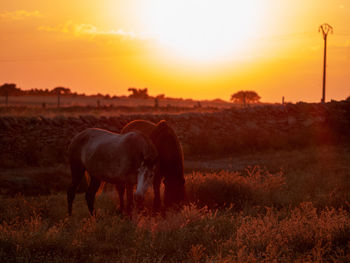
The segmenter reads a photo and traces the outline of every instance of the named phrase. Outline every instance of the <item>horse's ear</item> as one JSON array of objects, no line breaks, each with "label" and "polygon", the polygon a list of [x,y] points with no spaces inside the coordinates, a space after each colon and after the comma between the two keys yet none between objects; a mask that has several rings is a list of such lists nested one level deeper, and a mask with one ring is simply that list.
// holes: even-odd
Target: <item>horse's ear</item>
[{"label": "horse's ear", "polygon": [[164,134],[164,132],[168,130],[169,127],[166,121],[165,120],[161,120],[156,124],[156,128],[154,129],[150,135],[151,140],[155,141],[154,142],[158,140],[160,135]]},{"label": "horse's ear", "polygon": [[156,126],[159,128],[167,128],[168,126],[167,121],[166,120],[162,120],[158,122]]}]

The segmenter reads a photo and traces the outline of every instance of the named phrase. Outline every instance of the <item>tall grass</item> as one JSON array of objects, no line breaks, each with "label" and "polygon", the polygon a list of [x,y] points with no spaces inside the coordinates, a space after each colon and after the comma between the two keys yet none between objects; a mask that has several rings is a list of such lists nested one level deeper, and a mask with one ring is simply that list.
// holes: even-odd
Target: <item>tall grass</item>
[{"label": "tall grass", "polygon": [[[350,258],[350,215],[345,199],[338,198],[321,206],[310,201],[306,202],[300,197],[295,197],[296,193],[282,172],[272,173],[258,167],[250,167],[242,174],[234,172],[204,173],[197,172],[188,175],[186,183],[189,202],[179,210],[169,210],[163,215],[151,216],[148,212],[140,213],[134,212],[132,219],[118,215],[116,211],[116,193],[106,192],[97,197],[96,205],[97,211],[96,216],[90,217],[82,194],[78,194],[74,204],[72,217],[67,216],[65,195],[60,193],[47,196],[27,197],[20,195],[13,197],[0,196],[0,262],[187,262],[272,262],[313,261],[318,262],[339,261],[347,262]],[[152,194],[148,193],[145,204],[148,210],[152,204]]]}]

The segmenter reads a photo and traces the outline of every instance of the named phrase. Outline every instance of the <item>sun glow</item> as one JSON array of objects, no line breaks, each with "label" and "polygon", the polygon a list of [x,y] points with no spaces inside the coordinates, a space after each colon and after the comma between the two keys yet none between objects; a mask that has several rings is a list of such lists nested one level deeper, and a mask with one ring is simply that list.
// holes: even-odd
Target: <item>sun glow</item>
[{"label": "sun glow", "polygon": [[154,0],[147,8],[147,16],[144,22],[147,26],[150,35],[152,36],[167,49],[189,58],[202,61],[220,60],[226,57],[238,55],[240,51],[248,46],[252,45],[250,38],[256,35],[262,27],[263,6],[261,0],[248,0],[244,1],[224,0]]}]

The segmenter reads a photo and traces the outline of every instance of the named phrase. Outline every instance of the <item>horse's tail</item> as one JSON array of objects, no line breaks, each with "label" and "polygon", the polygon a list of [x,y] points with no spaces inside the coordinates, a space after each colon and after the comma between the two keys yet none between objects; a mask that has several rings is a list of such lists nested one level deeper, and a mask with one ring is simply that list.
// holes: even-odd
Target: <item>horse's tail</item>
[{"label": "horse's tail", "polygon": [[103,192],[106,182],[102,181],[98,190],[96,193],[96,196],[98,196]]}]

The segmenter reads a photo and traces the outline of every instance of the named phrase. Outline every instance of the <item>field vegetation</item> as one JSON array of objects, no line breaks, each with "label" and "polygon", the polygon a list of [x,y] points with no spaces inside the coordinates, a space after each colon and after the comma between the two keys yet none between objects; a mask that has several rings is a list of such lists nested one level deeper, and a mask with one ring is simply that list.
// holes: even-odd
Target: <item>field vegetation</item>
[{"label": "field vegetation", "polygon": [[[284,151],[230,158],[215,160],[186,161],[186,175],[187,201],[184,207],[157,215],[151,214],[152,192],[147,193],[144,211],[138,214],[136,210],[131,219],[116,213],[118,202],[115,192],[109,186],[97,198],[96,205],[97,211],[96,216],[90,218],[82,192],[78,195],[74,204],[72,217],[67,216],[66,200],[64,189],[69,181],[69,173],[65,167],[60,167],[47,171],[36,169],[27,172],[26,176],[39,179],[39,185],[36,192],[27,192],[10,185],[6,188],[13,190],[1,196],[0,219],[0,261],[5,262],[175,262],[183,261],[190,262],[324,262],[348,262],[350,258],[350,162],[350,151],[343,148],[325,146],[301,151]],[[261,165],[252,165],[253,161]]]},{"label": "field vegetation", "polygon": [[[88,101],[81,100],[79,104],[57,108],[57,106],[46,106],[46,108],[42,108],[41,102],[36,106],[17,105],[6,107],[0,107],[0,117],[36,117],[41,116],[46,118],[63,117],[77,117],[87,115],[97,117],[113,117],[122,115],[143,114],[179,114],[191,112],[205,113],[206,112],[216,112],[222,110],[225,106],[219,104],[221,103],[202,103],[198,108],[198,103],[190,102],[182,102],[176,103],[172,102],[166,103],[162,101],[156,109],[154,106],[154,100],[149,99],[137,106],[131,106],[135,103],[137,103],[138,99],[121,99],[121,101],[110,103],[102,104],[98,106],[92,103],[90,105]],[[226,107],[229,108],[229,104]]]}]

